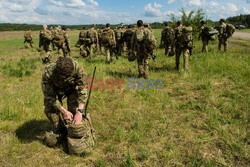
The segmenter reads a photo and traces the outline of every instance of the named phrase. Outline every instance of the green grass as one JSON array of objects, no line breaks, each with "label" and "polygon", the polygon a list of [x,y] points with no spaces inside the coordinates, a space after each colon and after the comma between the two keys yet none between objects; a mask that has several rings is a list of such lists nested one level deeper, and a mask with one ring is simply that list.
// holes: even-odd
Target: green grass
[{"label": "green grass", "polygon": [[[159,78],[163,79],[164,88],[159,90],[155,89],[140,90],[126,89],[126,80],[123,85],[125,89],[117,90],[107,90],[99,89],[93,90],[89,108],[93,124],[97,134],[96,144],[91,153],[87,154],[83,157],[68,155],[64,144],[54,149],[48,148],[43,142],[44,131],[48,130],[52,127],[43,112],[43,97],[40,84],[43,66],[40,60],[44,53],[37,53],[36,48],[30,49],[25,49],[23,43],[23,34],[19,32],[10,32],[10,37],[0,38],[0,81],[1,85],[0,94],[0,166],[95,166],[99,167],[110,166],[212,166],[249,166],[249,102],[249,94],[250,76],[249,67],[250,45],[249,40],[230,39],[228,53],[217,52],[217,40],[209,44],[210,52],[206,54],[200,53],[201,47],[201,41],[195,42],[194,53],[191,58],[189,71],[175,71],[175,57],[165,57],[163,49],[157,49],[156,53],[157,57],[156,62],[150,61],[150,78]],[[77,39],[78,31],[69,32],[72,48],[71,56],[75,58],[84,68],[90,77],[95,66],[97,66],[96,77],[105,79],[110,78],[121,78],[125,80],[127,76],[132,77],[137,77],[137,67],[136,62],[130,62],[124,57],[120,57],[119,60],[109,65],[105,64],[105,56],[98,55],[92,60],[78,58],[78,48],[73,47]],[[160,31],[156,29],[155,33],[159,43],[160,37]],[[38,45],[38,36],[36,32],[34,45]],[[52,52],[54,62],[58,56],[56,52]]]}]

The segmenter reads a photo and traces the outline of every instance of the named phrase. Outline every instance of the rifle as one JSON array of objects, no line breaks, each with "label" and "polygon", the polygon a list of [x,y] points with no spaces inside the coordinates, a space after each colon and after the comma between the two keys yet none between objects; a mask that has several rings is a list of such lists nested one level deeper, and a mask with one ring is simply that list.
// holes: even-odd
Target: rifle
[{"label": "rifle", "polygon": [[94,70],[91,83],[90,90],[89,92],[87,101],[85,106],[84,113],[84,117],[87,118],[87,110],[90,98],[92,90],[92,88],[94,80],[96,70],[96,66],[95,65]]}]

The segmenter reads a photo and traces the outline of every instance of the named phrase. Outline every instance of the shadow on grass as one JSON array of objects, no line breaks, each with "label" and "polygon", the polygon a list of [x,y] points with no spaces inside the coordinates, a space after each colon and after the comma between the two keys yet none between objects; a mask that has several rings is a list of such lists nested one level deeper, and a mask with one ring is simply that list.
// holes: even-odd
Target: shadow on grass
[{"label": "shadow on grass", "polygon": [[[47,120],[31,120],[27,122],[26,122],[22,125],[15,131],[16,135],[21,142],[24,143],[29,143],[34,141],[38,141],[43,144],[46,145],[44,141],[45,133],[45,131],[50,131],[52,130],[52,126],[50,122]],[[58,147],[64,151],[66,153],[68,153],[67,140],[66,136],[64,137],[62,137],[57,146]]]},{"label": "shadow on grass", "polygon": [[28,143],[34,141],[38,141],[43,142],[43,138],[44,138],[45,131],[50,131],[52,128],[51,123],[49,121],[45,120],[31,120],[27,122],[26,122],[22,125],[16,130],[16,134],[18,138],[21,142]]}]

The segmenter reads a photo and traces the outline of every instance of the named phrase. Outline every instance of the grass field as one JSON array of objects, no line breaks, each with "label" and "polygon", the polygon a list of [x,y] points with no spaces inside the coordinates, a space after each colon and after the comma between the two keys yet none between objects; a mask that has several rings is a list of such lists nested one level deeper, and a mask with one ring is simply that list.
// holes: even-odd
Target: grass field
[{"label": "grass field", "polygon": [[[156,51],[157,58],[155,62],[150,61],[150,78],[163,78],[164,89],[139,89],[105,90],[101,89],[93,90],[89,110],[97,136],[96,144],[92,151],[84,156],[74,156],[68,155],[64,145],[54,148],[48,148],[43,142],[44,131],[51,129],[50,125],[43,112],[43,97],[40,84],[43,66],[41,59],[43,55],[37,52],[36,48],[30,49],[24,49],[23,42],[23,32],[1,32],[0,41],[0,81],[1,85],[0,94],[0,166],[91,166],[102,167],[106,166],[123,167],[141,166],[142,167],[153,166],[157,167],[174,166],[237,166],[241,167],[250,165],[249,153],[250,149],[249,121],[250,63],[250,40],[230,39],[228,53],[217,52],[217,40],[209,44],[210,52],[206,54],[200,53],[201,47],[201,41],[195,42],[194,53],[191,59],[189,71],[174,71],[175,61],[174,57],[164,57],[162,48]],[[105,64],[105,57],[98,54],[93,60],[78,58],[78,49],[73,46],[77,40],[78,32],[72,31],[68,33],[73,47],[71,55],[81,64],[90,77],[95,66],[97,66],[96,78],[112,78],[137,77],[137,67],[136,62],[128,62],[124,56],[110,65]],[[35,32],[35,45],[38,45],[38,32]],[[159,42],[160,30],[154,30]],[[58,58],[57,53],[53,51],[53,59]]]}]

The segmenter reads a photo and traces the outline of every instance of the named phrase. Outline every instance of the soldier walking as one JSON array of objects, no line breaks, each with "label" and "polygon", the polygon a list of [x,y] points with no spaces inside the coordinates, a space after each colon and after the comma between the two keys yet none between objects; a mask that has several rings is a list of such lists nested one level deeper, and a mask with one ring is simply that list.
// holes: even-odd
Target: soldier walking
[{"label": "soldier walking", "polygon": [[108,63],[108,64],[113,61],[113,58],[114,50],[116,46],[115,35],[114,31],[110,28],[110,24],[108,23],[107,22],[105,30],[104,28],[101,35],[102,46],[103,44],[106,56],[106,63]]},{"label": "soldier walking", "polygon": [[39,46],[37,50],[40,52],[41,50],[42,52],[42,47],[46,53],[45,57],[42,59],[43,63],[46,63],[50,61],[51,57],[51,55],[50,54],[52,49],[51,48],[52,34],[50,30],[49,32],[47,25],[43,25],[43,30],[40,31],[39,38]]},{"label": "soldier walking", "polygon": [[24,40],[25,48],[28,48],[28,43],[32,49],[33,47],[33,38],[31,32],[31,30],[27,30],[29,31],[25,31],[24,36]]},{"label": "soldier walking", "polygon": [[137,23],[138,29],[136,30],[135,31],[132,37],[131,44],[131,50],[137,54],[138,72],[139,72],[138,77],[139,78],[143,77],[146,79],[148,78],[149,74],[149,65],[150,55],[152,54],[157,42],[153,34],[148,28],[144,28],[143,22],[142,20],[138,20]]}]

